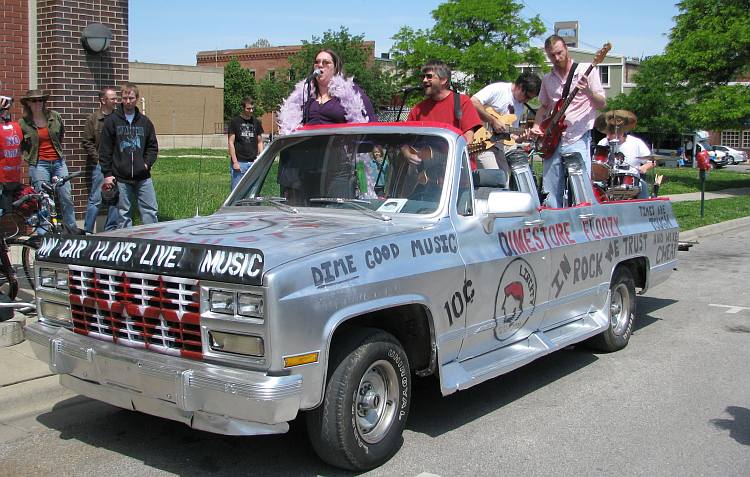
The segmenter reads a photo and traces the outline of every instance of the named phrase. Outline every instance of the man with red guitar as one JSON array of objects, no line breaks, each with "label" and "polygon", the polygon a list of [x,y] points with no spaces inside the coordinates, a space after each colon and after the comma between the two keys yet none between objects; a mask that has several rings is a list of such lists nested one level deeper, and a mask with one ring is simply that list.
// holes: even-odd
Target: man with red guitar
[{"label": "man with red guitar", "polygon": [[[553,65],[552,71],[544,76],[539,96],[541,106],[537,112],[531,134],[538,136],[561,134],[559,142],[549,154],[544,154],[543,169],[543,188],[548,193],[546,204],[551,207],[562,207],[565,188],[565,175],[561,155],[565,153],[579,152],[584,159],[589,175],[591,170],[590,146],[591,142],[591,132],[596,116],[596,110],[606,108],[606,99],[597,69],[591,68],[595,65],[579,64],[574,68],[574,63],[562,38],[556,35],[552,35],[545,40],[545,53]],[[554,116],[548,127],[543,127],[543,123],[550,115],[564,109],[564,115]],[[610,47],[605,46],[598,54],[596,63],[600,62]],[[563,97],[566,83],[570,92]]]}]

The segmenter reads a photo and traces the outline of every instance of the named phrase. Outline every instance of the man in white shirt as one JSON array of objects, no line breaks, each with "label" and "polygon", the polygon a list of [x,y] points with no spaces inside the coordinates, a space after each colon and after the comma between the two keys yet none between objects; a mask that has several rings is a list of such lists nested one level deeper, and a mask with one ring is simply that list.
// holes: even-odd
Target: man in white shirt
[{"label": "man in white shirt", "polygon": [[[533,73],[527,72],[521,74],[514,83],[498,82],[486,86],[472,96],[471,100],[481,119],[486,125],[486,129],[495,133],[500,133],[508,131],[508,126],[518,127],[525,110],[525,103],[538,96],[541,85],[541,79]],[[480,152],[477,156],[478,168],[495,169],[502,168],[510,175],[503,149],[496,146],[489,150]],[[510,124],[505,124],[486,111],[487,106],[491,108],[500,115],[514,114],[517,118]],[[511,137],[515,140],[519,136]]]},{"label": "man in white shirt", "polygon": [[645,157],[652,155],[649,147],[639,138],[629,134],[626,135],[619,131],[615,134],[614,130],[609,130],[606,137],[599,141],[598,145],[603,146],[610,145],[610,141],[615,140],[619,141],[619,151],[623,156],[623,163],[630,166],[628,170],[631,174],[636,174],[640,181],[640,191],[637,198],[649,198],[649,190],[648,185],[642,177],[647,171],[654,167],[654,163],[650,159]]}]

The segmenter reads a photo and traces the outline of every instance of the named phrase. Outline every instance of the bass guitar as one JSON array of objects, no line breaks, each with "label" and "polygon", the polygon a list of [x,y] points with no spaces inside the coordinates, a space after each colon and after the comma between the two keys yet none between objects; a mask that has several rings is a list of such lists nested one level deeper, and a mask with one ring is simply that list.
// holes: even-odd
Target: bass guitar
[{"label": "bass guitar", "polygon": [[[565,123],[565,112],[576,95],[579,90],[577,86],[570,91],[566,98],[558,100],[548,117],[541,122],[540,127],[545,133],[537,141],[537,148],[544,159],[548,159],[556,150],[561,138],[562,134],[567,127]],[[606,55],[610,50],[612,46],[608,41],[596,54],[594,59],[584,74],[587,78],[595,66],[602,62]]]},{"label": "bass guitar", "polygon": [[501,122],[506,128],[505,132],[491,133],[492,128],[489,123],[475,131],[472,142],[468,147],[469,154],[471,154],[489,149],[501,141],[507,146],[511,146],[515,145],[515,141],[511,138],[511,134],[522,134],[527,128],[514,127],[510,126],[516,121],[517,117],[515,114],[501,115],[491,107],[486,107],[485,110],[488,114]]}]

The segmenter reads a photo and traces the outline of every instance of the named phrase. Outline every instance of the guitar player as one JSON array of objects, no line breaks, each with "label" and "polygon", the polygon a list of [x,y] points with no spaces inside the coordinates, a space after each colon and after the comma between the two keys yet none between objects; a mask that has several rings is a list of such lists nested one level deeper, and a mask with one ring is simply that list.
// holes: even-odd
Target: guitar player
[{"label": "guitar player", "polygon": [[[535,74],[528,72],[520,74],[514,83],[498,82],[486,86],[472,96],[471,100],[481,119],[487,124],[487,129],[495,133],[508,132],[510,126],[518,128],[520,119],[524,113],[526,102],[538,96],[541,84],[540,78]],[[510,169],[507,163],[502,145],[496,145],[489,149],[478,153],[476,158],[478,167],[486,169],[504,169],[510,178]],[[504,123],[498,115],[515,115],[515,120],[508,124]],[[493,115],[486,111],[488,107],[499,114]],[[519,136],[510,136],[515,140]]]},{"label": "guitar player", "polygon": [[591,142],[591,132],[596,116],[596,110],[606,108],[606,98],[602,87],[598,70],[593,69],[588,76],[584,76],[589,64],[579,64],[573,69],[574,63],[562,38],[556,35],[552,35],[545,40],[545,53],[553,65],[553,69],[543,77],[539,98],[541,106],[537,112],[531,132],[535,136],[544,136],[545,132],[541,127],[542,123],[563,97],[563,91],[567,82],[571,93],[577,91],[565,113],[565,127],[560,142],[555,151],[543,161],[543,188],[547,193],[546,204],[551,207],[564,207],[563,198],[565,186],[565,176],[561,159],[562,153],[578,152],[583,156],[589,175],[591,170],[590,146]]}]

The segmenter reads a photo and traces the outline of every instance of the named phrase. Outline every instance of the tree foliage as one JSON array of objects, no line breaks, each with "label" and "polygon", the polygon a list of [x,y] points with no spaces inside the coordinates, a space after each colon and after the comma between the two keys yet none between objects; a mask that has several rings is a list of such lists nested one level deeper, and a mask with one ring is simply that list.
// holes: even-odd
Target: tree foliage
[{"label": "tree foliage", "polygon": [[404,26],[394,36],[394,45],[391,51],[399,70],[405,77],[407,83],[414,83],[420,67],[429,59],[439,59],[449,64],[454,70],[466,74],[465,79],[457,78],[458,87],[471,93],[490,83],[500,81],[514,81],[518,73],[515,64],[526,64],[540,66],[544,64],[544,56],[541,49],[529,46],[530,40],[544,35],[545,29],[538,15],[526,21],[520,15],[523,6],[512,0],[449,0],[439,5],[431,14],[436,23],[432,28],[423,30]]},{"label": "tree foliage", "polygon": [[750,0],[683,0],[677,4],[680,12],[676,17],[664,54],[650,58],[643,63],[635,79],[637,86],[628,96],[619,96],[609,103],[609,107],[633,110],[639,117],[639,130],[670,132],[681,132],[698,129],[738,129],[750,116],[750,87],[728,84],[750,74]]},{"label": "tree foliage", "polygon": [[[256,99],[256,84],[254,79],[250,72],[242,67],[237,59],[233,58],[224,66],[224,120],[228,121],[242,112],[241,100],[246,96],[250,96]],[[258,116],[262,113],[257,112]]]}]

